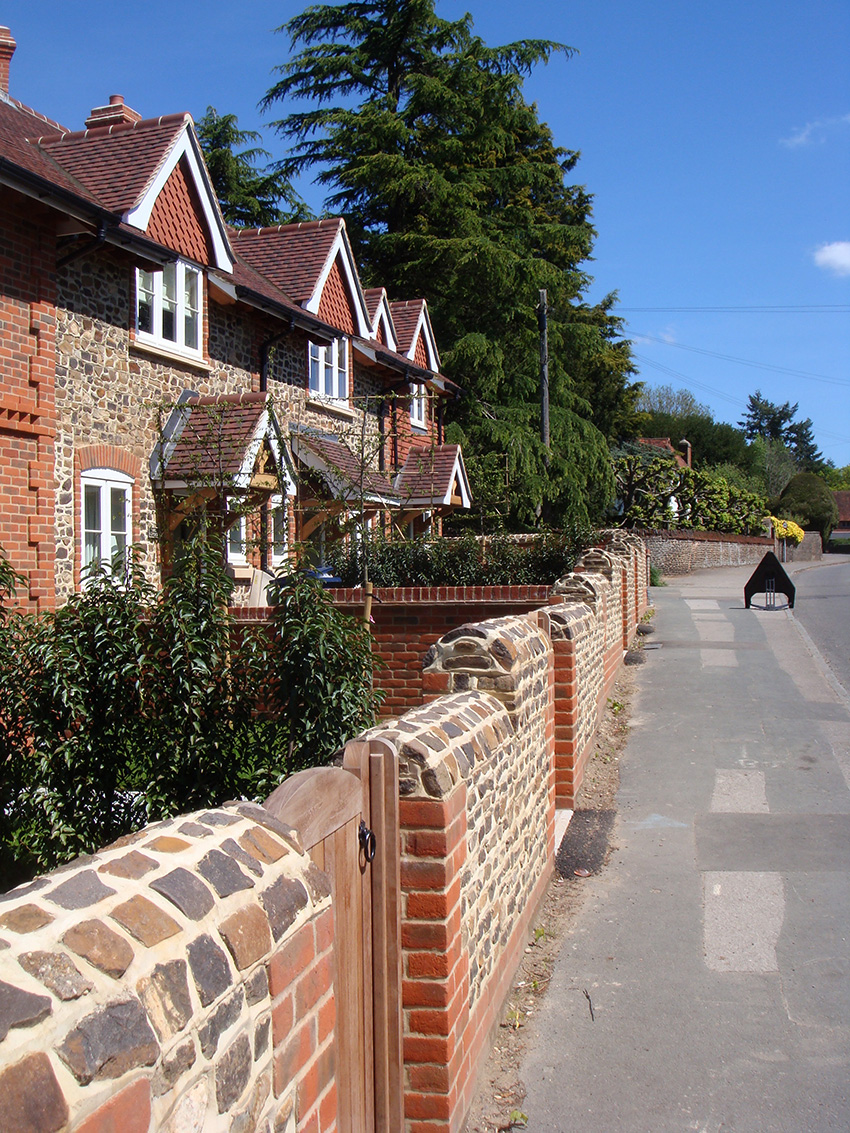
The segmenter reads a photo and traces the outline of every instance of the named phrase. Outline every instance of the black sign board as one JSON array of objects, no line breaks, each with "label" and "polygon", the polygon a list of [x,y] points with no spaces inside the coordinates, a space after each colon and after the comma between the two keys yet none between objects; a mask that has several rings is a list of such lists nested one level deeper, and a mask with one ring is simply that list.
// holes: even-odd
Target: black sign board
[{"label": "black sign board", "polygon": [[775,596],[777,592],[787,595],[789,609],[793,608],[795,600],[795,587],[774,553],[767,552],[744,587],[745,608],[750,608],[753,595],[764,593],[766,597],[766,607],[771,608],[775,607]]}]

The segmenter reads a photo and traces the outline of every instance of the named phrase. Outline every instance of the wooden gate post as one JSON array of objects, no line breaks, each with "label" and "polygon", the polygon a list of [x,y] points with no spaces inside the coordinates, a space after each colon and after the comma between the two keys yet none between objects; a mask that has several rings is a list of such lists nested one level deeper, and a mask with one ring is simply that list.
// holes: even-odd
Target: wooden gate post
[{"label": "wooden gate post", "polygon": [[372,1025],[374,1052],[375,1127],[377,1131],[400,1130],[404,1127],[403,1093],[401,913],[399,795],[398,790],[398,754],[393,744],[385,740],[373,739],[366,741],[354,741],[346,745],[343,763],[345,769],[359,775],[364,787],[364,799],[368,798],[369,822],[376,838],[376,852],[371,871],[371,895]]}]

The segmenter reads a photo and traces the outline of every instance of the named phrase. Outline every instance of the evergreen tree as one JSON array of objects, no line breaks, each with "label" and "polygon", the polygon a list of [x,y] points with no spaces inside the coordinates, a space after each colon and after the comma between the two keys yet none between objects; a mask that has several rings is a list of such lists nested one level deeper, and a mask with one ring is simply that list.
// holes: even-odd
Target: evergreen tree
[{"label": "evergreen tree", "polygon": [[207,166],[224,219],[235,226],[260,227],[309,218],[309,211],[293,189],[287,176],[277,169],[257,168],[256,163],[261,159],[270,157],[269,152],[257,146],[236,152],[235,147],[261,140],[258,132],[239,130],[237,117],[232,114],[219,115],[215,108],[210,106],[196,128]]},{"label": "evergreen tree", "polygon": [[[591,199],[583,189],[564,182],[579,155],[560,148],[522,93],[522,80],[536,64],[572,50],[550,41],[529,40],[491,49],[472,33],[471,17],[449,22],[435,15],[434,0],[354,0],[338,5],[315,5],[283,26],[297,52],[279,71],[282,77],[266,96],[266,107],[293,97],[313,104],[274,123],[294,148],[282,167],[289,175],[318,168],[318,181],[330,189],[326,207],[345,214],[366,281],[384,284],[393,295],[427,298],[446,367],[465,390],[452,431],[473,459],[495,453],[505,456],[513,523],[583,519],[603,506],[612,486],[605,436],[634,435],[632,361],[610,298],[595,307],[582,302],[587,279],[582,266],[592,250]],[[540,442],[537,306],[542,287],[549,293],[551,453]]]},{"label": "evergreen tree", "polygon": [[798,471],[807,472],[821,472],[826,466],[823,455],[818,449],[812,433],[813,424],[810,418],[800,421],[794,420],[799,408],[799,403],[776,405],[763,397],[758,390],[748,398],[748,406],[745,418],[738,424],[744,429],[748,441],[762,436],[766,441],[780,442],[786,446],[791,453]]}]

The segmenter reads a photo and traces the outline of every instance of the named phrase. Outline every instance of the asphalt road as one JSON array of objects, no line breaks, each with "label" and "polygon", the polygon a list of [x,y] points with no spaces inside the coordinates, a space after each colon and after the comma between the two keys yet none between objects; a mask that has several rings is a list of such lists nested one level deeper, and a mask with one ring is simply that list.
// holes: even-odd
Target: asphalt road
[{"label": "asphalt road", "polygon": [[[793,566],[799,606],[793,612],[743,607],[743,588],[753,568],[722,568],[673,579],[652,594],[656,631],[637,676],[638,689],[624,755],[608,864],[573,884],[585,886],[585,900],[562,946],[542,1007],[527,1023],[528,1053],[520,1068],[528,1133],[831,1133],[850,1129],[850,696],[837,688],[838,673],[850,684],[846,633],[850,577],[850,560]],[[834,678],[808,642],[834,652]]]},{"label": "asphalt road", "polygon": [[845,691],[850,695],[850,555],[826,556],[822,564],[803,570],[793,576],[797,591],[794,614],[799,623],[805,628]]}]

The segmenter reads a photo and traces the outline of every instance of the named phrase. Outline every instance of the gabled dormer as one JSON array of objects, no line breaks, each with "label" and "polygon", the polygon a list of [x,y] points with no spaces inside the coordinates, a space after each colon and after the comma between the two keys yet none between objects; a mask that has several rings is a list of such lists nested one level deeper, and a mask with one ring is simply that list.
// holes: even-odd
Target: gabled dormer
[{"label": "gabled dormer", "polygon": [[398,351],[398,342],[386,289],[380,287],[365,290],[364,293],[371,322],[371,340],[395,352]]},{"label": "gabled dormer", "polygon": [[226,229],[204,162],[190,114],[177,114],[145,120],[125,105],[120,95],[112,95],[108,106],[93,109],[84,131],[47,133],[33,142],[48,157],[70,175],[106,209],[120,216],[122,223],[146,235],[150,239],[202,266],[231,272],[234,260]]},{"label": "gabled dormer", "polygon": [[395,301],[389,304],[392,320],[397,333],[398,352],[423,369],[439,372],[440,362],[426,301],[421,299],[402,301]]}]

